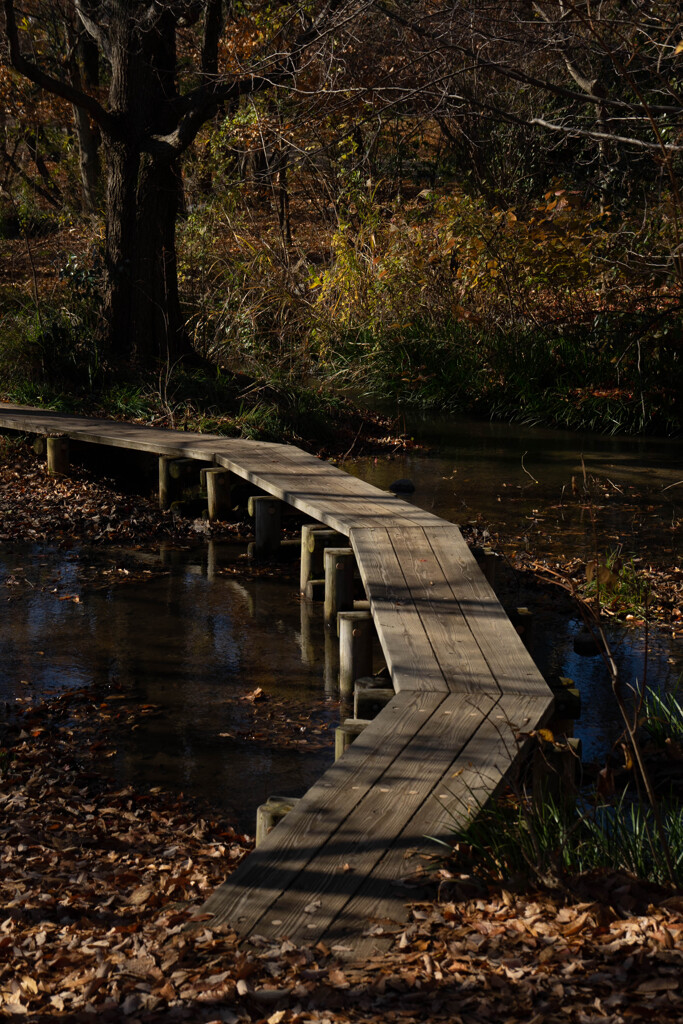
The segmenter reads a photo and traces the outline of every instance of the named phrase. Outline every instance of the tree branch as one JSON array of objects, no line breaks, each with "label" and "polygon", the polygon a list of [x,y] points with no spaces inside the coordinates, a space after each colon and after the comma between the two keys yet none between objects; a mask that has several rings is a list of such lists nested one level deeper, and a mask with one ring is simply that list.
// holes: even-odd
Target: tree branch
[{"label": "tree branch", "polygon": [[[633,103],[628,101],[615,99],[596,94],[590,90],[578,92],[550,81],[523,72],[502,61],[484,61],[479,53],[461,43],[447,42],[393,11],[381,0],[375,0],[375,6],[387,17],[420,36],[478,62],[479,68],[487,68],[503,77],[539,88],[559,97],[577,101],[583,104],[599,104],[647,116],[651,114],[664,114],[681,116],[683,112],[683,102],[673,105]],[[585,79],[586,84],[591,84]]]},{"label": "tree branch", "polygon": [[36,64],[29,60],[22,54],[16,21],[13,0],[4,0],[4,8],[10,63],[17,71],[42,88],[86,110],[105,131],[115,133],[116,121],[94,98],[64,82],[48,74]]},{"label": "tree branch", "polygon": [[82,4],[81,0],[75,0],[75,8],[79,18],[86,31],[100,48],[107,59],[111,60],[111,53],[108,36],[102,29],[100,25],[91,18]]},{"label": "tree branch", "polygon": [[152,153],[171,153],[176,156],[185,151],[194,140],[199,130],[214,114],[220,104],[238,99],[244,95],[254,95],[292,79],[296,75],[301,58],[308,47],[319,40],[332,29],[330,17],[346,0],[329,0],[318,16],[296,39],[290,50],[278,59],[270,74],[253,74],[228,82],[217,78],[198,87],[181,99],[182,110],[176,129],[164,135],[152,135],[142,146],[143,150]]}]

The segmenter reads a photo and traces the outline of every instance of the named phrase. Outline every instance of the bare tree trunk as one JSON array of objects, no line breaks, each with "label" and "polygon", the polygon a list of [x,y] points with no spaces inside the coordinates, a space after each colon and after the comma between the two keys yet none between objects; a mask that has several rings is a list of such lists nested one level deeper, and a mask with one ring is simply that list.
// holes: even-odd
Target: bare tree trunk
[{"label": "bare tree trunk", "polygon": [[[81,181],[81,207],[84,212],[92,214],[97,210],[98,189],[100,178],[100,162],[99,158],[100,138],[99,130],[91,121],[89,114],[79,105],[73,103],[72,107],[79,150],[79,165]],[[73,26],[66,22],[66,31],[70,49],[69,72],[71,83],[79,90],[96,88],[99,84],[99,58],[97,46],[89,37],[76,38]]]},{"label": "bare tree trunk", "polygon": [[180,195],[180,177],[177,162],[137,153],[130,143],[108,140],[107,147],[108,181],[107,186],[106,264],[107,272],[105,311],[110,328],[110,348],[112,357],[125,359],[135,365],[152,365],[155,360],[173,361],[190,351],[183,329],[178,292],[175,238],[175,227]]},{"label": "bare tree trunk", "polygon": [[129,255],[135,251],[136,187],[140,157],[121,141],[113,141],[105,138],[107,173],[105,256],[106,277],[104,301],[105,307],[105,320],[108,324],[110,353],[115,358],[127,358],[131,350],[129,332],[133,325],[132,312],[132,285],[133,269]]},{"label": "bare tree trunk", "polygon": [[141,362],[148,365],[156,358],[172,362],[190,351],[183,330],[179,301],[175,236],[175,227],[182,196],[182,184],[178,162],[144,156],[141,165],[137,190],[137,241],[134,260],[134,317],[136,326],[135,352]]},{"label": "bare tree trunk", "polygon": [[79,163],[81,182],[81,205],[84,212],[91,214],[97,211],[97,198],[100,175],[99,152],[99,133],[92,126],[87,112],[74,104],[73,111],[79,150]]}]

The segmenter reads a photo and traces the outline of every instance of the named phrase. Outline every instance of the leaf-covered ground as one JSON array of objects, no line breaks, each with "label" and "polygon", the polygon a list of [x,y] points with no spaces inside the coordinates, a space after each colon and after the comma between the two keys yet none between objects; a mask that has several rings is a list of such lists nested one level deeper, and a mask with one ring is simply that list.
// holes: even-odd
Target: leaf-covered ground
[{"label": "leaf-covered ground", "polygon": [[[408,926],[392,936],[391,949],[357,963],[345,952],[324,947],[300,948],[288,942],[240,947],[231,930],[214,931],[198,911],[213,887],[224,879],[250,848],[250,840],[208,812],[176,795],[122,789],[108,777],[110,706],[86,690],[6,705],[0,735],[0,1013],[10,1020],[250,1022],[264,1024],[442,1021],[540,1024],[682,1020],[683,898],[619,876],[582,880],[571,893],[515,892],[474,887],[442,870],[434,902],[413,906]],[[0,533],[5,540],[78,539],[146,544],[165,536],[182,542],[193,537],[194,523],[158,511],[152,501],[126,496],[77,472],[66,481],[48,479],[40,462],[23,450],[14,449],[0,470]],[[370,925],[370,933],[387,939],[380,926]]]},{"label": "leaf-covered ground", "polygon": [[11,1019],[81,1021],[235,1021],[296,1024],[300,1022],[423,1021],[577,1022],[680,1021],[683,1017],[683,898],[621,876],[582,881],[574,896],[492,889],[472,894],[461,881],[441,881],[441,902],[415,904],[409,925],[393,936],[392,949],[360,962],[322,944],[307,949],[286,942],[240,947],[230,929],[211,930],[198,909],[214,886],[225,878],[250,848],[249,839],[179,797],[118,788],[106,777],[106,719],[92,693],[79,690],[14,710],[5,736],[0,781],[1,912],[0,917],[0,1011]]},{"label": "leaf-covered ground", "polygon": [[154,499],[122,493],[110,480],[97,480],[80,467],[72,466],[67,477],[48,477],[45,459],[34,454],[29,445],[0,438],[0,541],[53,542],[76,539],[85,542],[149,545],[164,540],[181,543],[195,541],[203,537],[235,536],[239,525],[209,523],[179,515],[169,510],[160,510]]}]

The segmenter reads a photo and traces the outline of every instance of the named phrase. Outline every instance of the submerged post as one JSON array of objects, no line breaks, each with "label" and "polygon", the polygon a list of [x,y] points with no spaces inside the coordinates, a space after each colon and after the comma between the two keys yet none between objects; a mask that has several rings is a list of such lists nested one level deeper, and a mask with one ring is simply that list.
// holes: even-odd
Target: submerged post
[{"label": "submerged post", "polygon": [[158,462],[159,471],[158,484],[158,499],[160,509],[164,510],[169,508],[173,499],[175,489],[174,486],[174,481],[170,471],[171,464],[173,460],[172,456],[160,455]]},{"label": "submerged post", "polygon": [[337,616],[339,639],[339,683],[341,696],[348,698],[353,697],[355,679],[372,675],[372,658],[373,622],[371,613],[364,611],[340,611]]},{"label": "submerged post", "polygon": [[256,557],[262,557],[276,552],[280,546],[281,538],[281,521],[282,503],[280,499],[266,495],[264,496],[254,496],[249,499],[248,506],[249,514],[254,518],[254,553]]},{"label": "submerged post", "polygon": [[354,574],[355,562],[354,551],[350,548],[326,548],[324,554],[325,580],[325,592],[324,617],[327,625],[336,623],[337,612],[351,610],[353,606]]},{"label": "submerged post", "polygon": [[65,435],[57,435],[47,437],[47,469],[49,475],[66,475],[69,465],[69,438]]},{"label": "submerged post", "polygon": [[230,488],[229,471],[219,467],[213,467],[204,471],[204,475],[206,486],[208,506],[208,517],[211,522],[225,518],[230,509]]}]

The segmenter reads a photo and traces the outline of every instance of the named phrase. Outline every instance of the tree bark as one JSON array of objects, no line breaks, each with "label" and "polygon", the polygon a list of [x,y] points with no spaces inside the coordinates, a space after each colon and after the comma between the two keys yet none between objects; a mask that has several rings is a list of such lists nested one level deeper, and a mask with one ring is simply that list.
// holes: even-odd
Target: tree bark
[{"label": "tree bark", "polygon": [[[289,50],[279,48],[266,73],[218,76],[217,69],[221,29],[229,4],[222,0],[207,0],[206,4],[145,4],[132,0],[114,0],[103,6],[95,0],[82,0],[71,7],[111,70],[107,103],[100,100],[92,87],[97,74],[97,49],[90,49],[76,83],[47,69],[30,37],[32,25],[24,19],[18,24],[13,0],[2,0],[8,57],[13,67],[39,87],[80,108],[100,130],[107,169],[104,307],[108,359],[120,365],[152,366],[157,360],[174,361],[192,353],[182,323],[178,293],[175,239],[175,223],[182,193],[179,159],[223,103],[237,104],[241,95],[260,93],[294,77],[310,46],[329,30],[331,19],[344,0],[326,0],[318,17],[304,21]],[[176,46],[179,29],[192,28],[203,14],[205,18],[199,83],[181,93],[178,82],[185,64],[179,65]]]},{"label": "tree bark", "polygon": [[132,142],[107,140],[108,181],[107,185],[106,270],[105,316],[110,328],[110,350],[112,357],[140,366],[150,366],[157,360],[172,362],[190,352],[183,328],[178,291],[175,237],[175,228],[181,189],[181,181],[177,161],[138,152]]},{"label": "tree bark", "polygon": [[83,212],[90,214],[95,213],[97,209],[97,197],[100,173],[99,160],[99,134],[90,122],[89,115],[80,107],[74,105],[73,109],[75,126],[79,149],[79,163],[81,182],[81,205]]},{"label": "tree bark", "polygon": [[[80,167],[82,190],[82,204],[84,212],[93,213],[97,210],[100,179],[100,132],[88,113],[78,105],[73,106],[79,146]],[[99,57],[97,44],[91,39],[84,35],[78,40],[77,53],[79,65],[79,79],[73,83],[79,87],[84,86],[91,91],[99,86]]]}]

